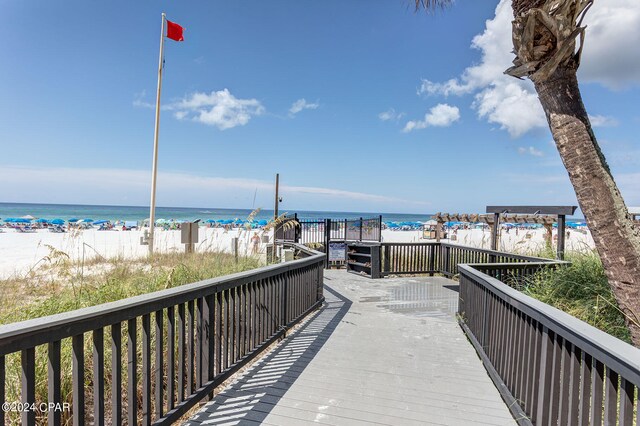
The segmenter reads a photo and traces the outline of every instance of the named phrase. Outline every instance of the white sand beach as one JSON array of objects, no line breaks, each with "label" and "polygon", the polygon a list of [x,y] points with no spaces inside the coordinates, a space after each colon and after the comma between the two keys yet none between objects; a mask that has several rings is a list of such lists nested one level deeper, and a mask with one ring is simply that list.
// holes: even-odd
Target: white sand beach
[{"label": "white sand beach", "polygon": [[[47,264],[46,258],[51,252],[52,248],[65,252],[74,261],[88,260],[97,257],[111,258],[115,257],[134,258],[147,256],[148,247],[140,244],[141,231],[136,230],[128,231],[115,230],[107,231],[100,231],[93,229],[63,233],[52,233],[46,230],[39,230],[33,233],[20,233],[6,228],[0,235],[0,278],[7,278],[15,274],[23,274]],[[221,228],[209,228],[201,227],[196,251],[213,250],[233,253],[232,238],[239,238],[238,244],[239,254],[250,255],[253,248],[250,240],[254,232],[241,229],[225,230]],[[513,229],[507,234],[503,228],[500,243],[500,250],[528,254],[544,249],[544,229],[517,232]],[[449,240],[444,241],[481,248],[490,248],[490,231],[479,229],[458,230],[455,241]],[[185,250],[180,241],[181,235],[179,230],[162,230],[158,228],[155,234],[157,252],[175,252]],[[594,248],[591,234],[570,230],[570,235],[566,242],[567,251],[584,251]],[[429,240],[422,239],[422,231],[396,231],[383,229],[383,242],[424,242]],[[266,244],[261,242],[258,251],[264,256]],[[262,237],[265,231],[258,230],[258,235]]]}]

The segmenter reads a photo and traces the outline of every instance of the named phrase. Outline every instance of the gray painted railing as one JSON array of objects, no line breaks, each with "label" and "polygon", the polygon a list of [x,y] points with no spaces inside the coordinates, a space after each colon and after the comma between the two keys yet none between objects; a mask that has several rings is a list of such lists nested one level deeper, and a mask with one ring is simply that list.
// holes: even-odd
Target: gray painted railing
[{"label": "gray painted railing", "polygon": [[[92,424],[130,424],[168,424],[177,420],[218,386],[285,333],[288,328],[322,303],[323,270],[325,255],[298,245],[293,245],[303,259],[203,281],[106,304],[33,320],[0,326],[0,400],[5,401],[7,383],[5,360],[17,352],[21,360],[21,404],[28,404],[29,408],[21,413],[21,424],[34,425],[37,417],[53,425],[59,425],[72,416],[74,425]],[[72,363],[72,405],[70,411],[43,408],[41,403],[62,404],[67,401],[61,391],[61,363]],[[36,401],[36,382],[47,382],[47,399]],[[46,367],[36,365],[35,351],[46,351],[48,362]],[[105,353],[110,354],[111,375],[105,378]],[[60,348],[71,345],[71,360],[65,359]],[[87,383],[92,385],[89,402],[85,398]],[[0,412],[0,424],[5,424],[5,409]],[[85,347],[92,348],[85,354]],[[126,363],[122,356],[125,349]]]},{"label": "gray painted railing", "polygon": [[460,323],[481,357],[488,371],[520,424],[553,425],[625,425],[639,424],[633,407],[638,403],[636,392],[640,384],[640,350],[561,311],[525,295],[497,279],[483,273],[497,265],[460,265],[460,290],[459,307]]},{"label": "gray painted railing", "polygon": [[542,264],[558,263],[553,260],[514,254],[447,243],[429,242],[431,243],[382,243],[382,259],[381,271],[384,276],[390,275],[415,274],[431,274],[440,273],[450,277],[458,274],[458,265],[472,263],[476,264],[487,263],[503,265],[495,265],[495,273],[505,277],[510,274],[516,276],[521,275],[521,269],[517,264],[528,264],[533,268],[533,263]]}]

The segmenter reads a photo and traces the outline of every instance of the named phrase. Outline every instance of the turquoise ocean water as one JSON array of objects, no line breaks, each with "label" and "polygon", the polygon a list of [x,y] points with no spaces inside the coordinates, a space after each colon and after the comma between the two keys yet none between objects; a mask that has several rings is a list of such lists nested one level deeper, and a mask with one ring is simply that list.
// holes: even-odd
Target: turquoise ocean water
[{"label": "turquoise ocean water", "polygon": [[[88,218],[95,220],[133,220],[140,221],[149,217],[149,207],[137,206],[111,206],[15,203],[0,203],[0,219],[20,217],[30,215],[39,218],[53,219],[58,218],[66,220],[73,218],[83,219]],[[248,209],[192,208],[170,207],[156,207],[156,219],[174,219],[179,221],[208,220],[246,219],[252,211]],[[306,211],[281,209],[280,213],[297,213],[300,219],[352,219],[377,217],[379,214],[371,213],[331,211]],[[382,213],[384,222],[401,222],[426,221],[430,219],[431,214],[402,214]],[[269,219],[273,217],[273,210],[261,210],[255,219]]]}]

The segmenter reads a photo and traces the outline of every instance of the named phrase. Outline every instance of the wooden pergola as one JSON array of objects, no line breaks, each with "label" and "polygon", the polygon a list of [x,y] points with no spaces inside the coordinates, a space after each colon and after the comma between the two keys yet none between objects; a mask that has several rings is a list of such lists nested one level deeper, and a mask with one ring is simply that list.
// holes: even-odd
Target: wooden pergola
[{"label": "wooden pergola", "polygon": [[460,214],[438,213],[432,217],[437,221],[436,234],[436,240],[440,241],[440,233],[445,222],[455,222],[484,223],[491,226],[491,246],[492,250],[497,250],[498,246],[498,234],[500,223],[539,224],[549,227],[556,223],[558,224],[557,258],[564,259],[565,243],[566,215],[574,215],[574,213],[578,206],[486,206],[486,214]]}]

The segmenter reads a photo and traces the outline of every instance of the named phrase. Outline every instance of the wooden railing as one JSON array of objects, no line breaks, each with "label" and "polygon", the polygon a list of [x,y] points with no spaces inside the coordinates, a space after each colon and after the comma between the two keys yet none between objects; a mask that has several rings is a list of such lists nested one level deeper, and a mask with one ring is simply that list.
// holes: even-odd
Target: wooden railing
[{"label": "wooden railing", "polygon": [[[20,398],[8,411],[21,411],[20,420],[23,425],[32,425],[47,418],[49,425],[60,425],[71,417],[74,425],[92,424],[139,424],[168,424],[174,422],[283,334],[291,326],[322,303],[324,255],[294,244],[296,250],[306,258],[204,281],[67,313],[0,326],[0,401],[6,401],[7,387],[18,385],[7,381],[6,360],[19,354],[21,366],[20,377],[21,387]],[[72,364],[72,393],[70,410],[64,410],[67,402],[61,388],[62,364]],[[36,383],[47,383],[47,395],[36,398]],[[36,362],[36,352],[46,354],[47,364]],[[6,411],[4,405],[0,415],[0,424],[5,424]]]},{"label": "wooden railing", "polygon": [[506,284],[482,272],[493,265],[460,265],[460,290],[459,307],[460,323],[480,355],[515,417],[521,424],[584,425],[634,425],[634,407],[637,402],[636,392],[640,384],[640,350],[561,311],[527,296]]},{"label": "wooden railing", "polygon": [[384,275],[399,274],[441,273],[447,276],[459,275],[459,321],[481,358],[518,423],[524,425],[625,425],[640,424],[636,407],[640,402],[637,396],[640,385],[640,350],[561,311],[529,297],[518,291],[528,278],[542,270],[562,266],[565,262],[511,254],[443,243],[382,243],[382,271]]},{"label": "wooden railing", "polygon": [[430,243],[382,243],[382,250],[381,271],[384,276],[390,275],[413,274],[431,274],[440,273],[450,277],[458,274],[458,264],[478,264],[488,263],[495,264],[503,264],[503,266],[496,266],[496,273],[500,269],[505,277],[512,269],[514,273],[520,269],[513,265],[521,263],[558,263],[552,260],[514,254],[447,243],[428,242]]}]

